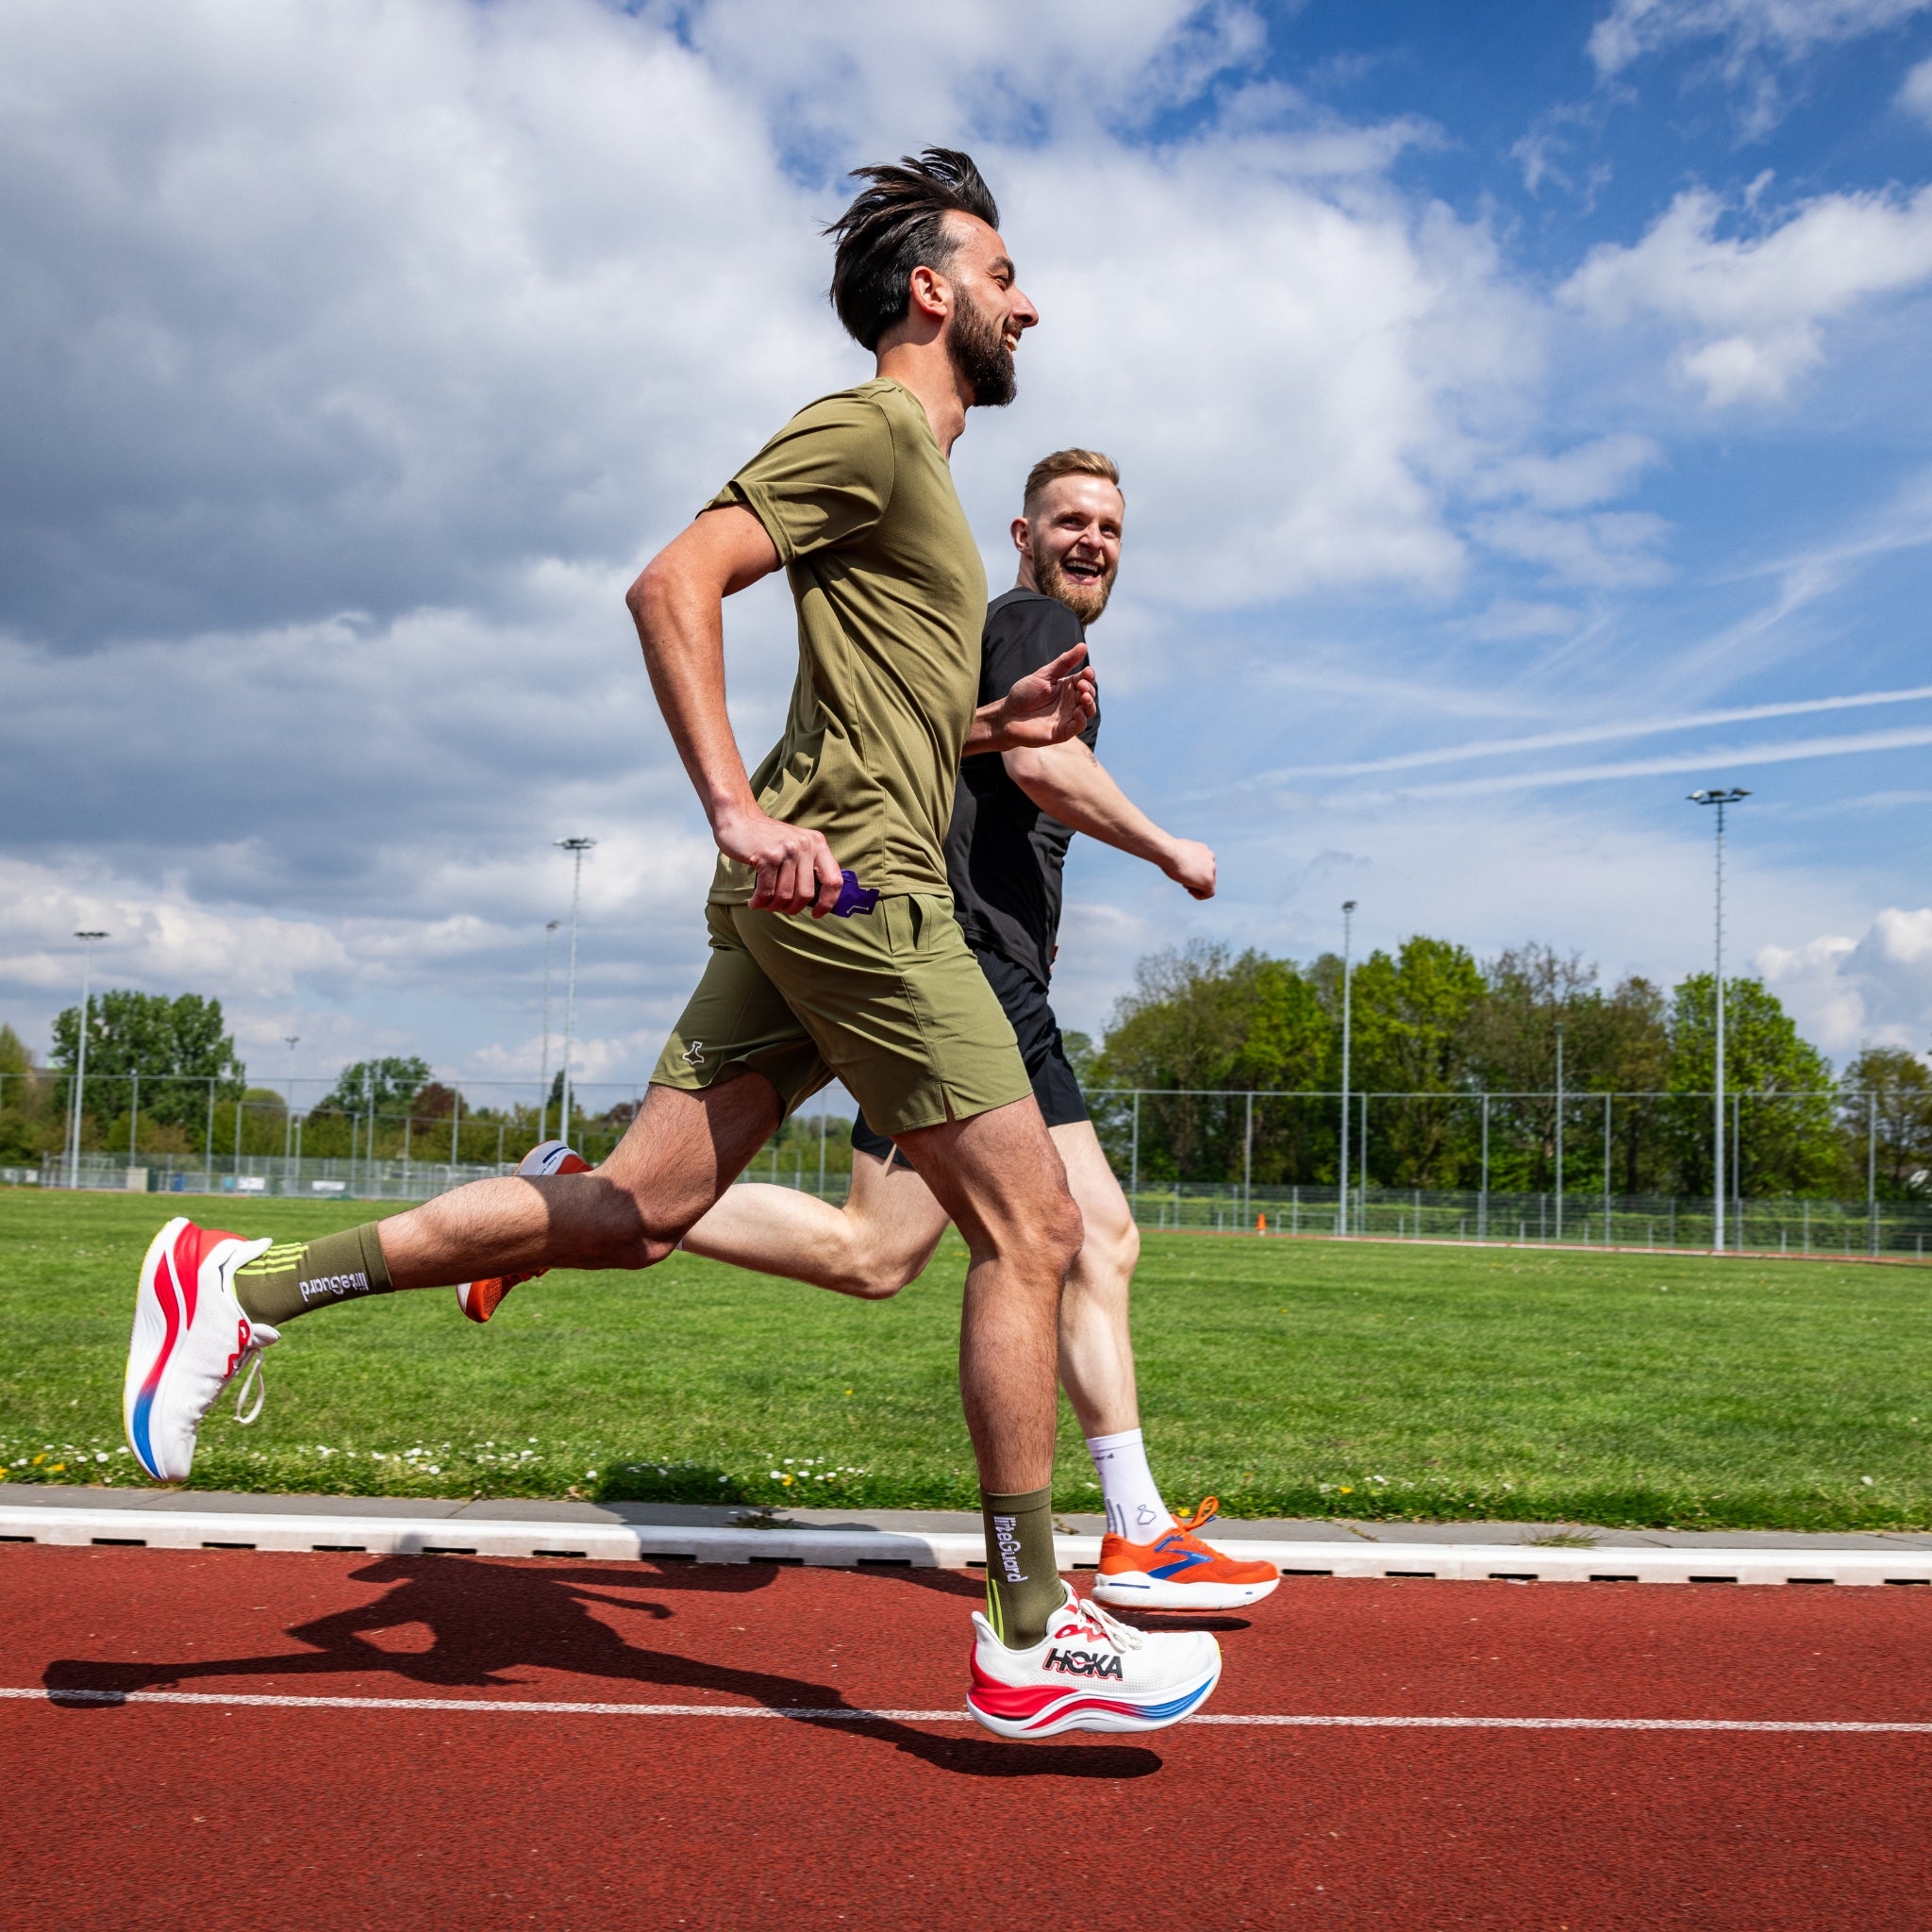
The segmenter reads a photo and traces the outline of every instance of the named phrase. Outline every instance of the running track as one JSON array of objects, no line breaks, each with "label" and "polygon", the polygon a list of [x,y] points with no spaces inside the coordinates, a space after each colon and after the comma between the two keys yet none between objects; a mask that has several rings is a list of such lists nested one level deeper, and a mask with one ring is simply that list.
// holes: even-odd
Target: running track
[{"label": "running track", "polygon": [[[1932,1925],[1932,1591],[1291,1581],[1248,1618],[1214,1618],[1228,1660],[1214,1716],[1595,1720],[1580,1726],[1193,1724],[1147,1738],[1006,1744],[949,1717],[962,1692],[971,1579],[955,1574],[33,1547],[0,1549],[0,1923],[20,1932],[475,1927],[983,1928],[1492,1927],[1901,1927]],[[1831,1728],[1638,1728],[1603,1721],[1661,1720]]]}]

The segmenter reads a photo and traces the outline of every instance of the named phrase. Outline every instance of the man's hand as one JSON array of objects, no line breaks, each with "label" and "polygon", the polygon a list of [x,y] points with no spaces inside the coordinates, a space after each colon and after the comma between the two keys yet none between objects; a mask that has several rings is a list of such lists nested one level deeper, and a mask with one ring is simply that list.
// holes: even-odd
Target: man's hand
[{"label": "man's hand", "polygon": [[811,908],[814,917],[825,917],[837,901],[842,884],[841,869],[823,833],[783,824],[753,807],[722,819],[713,826],[717,846],[728,858],[756,869],[757,880],[750,907],[790,915]]},{"label": "man's hand", "polygon": [[1174,840],[1171,852],[1162,862],[1161,869],[1172,879],[1182,886],[1197,900],[1206,900],[1214,896],[1216,886],[1216,859],[1212,849],[1201,842],[1188,840]]},{"label": "man's hand", "polygon": [[980,708],[974,716],[963,755],[1052,746],[1078,737],[1097,711],[1097,691],[1085,643],[1077,644],[1046,666],[1016,681],[1005,697]]}]

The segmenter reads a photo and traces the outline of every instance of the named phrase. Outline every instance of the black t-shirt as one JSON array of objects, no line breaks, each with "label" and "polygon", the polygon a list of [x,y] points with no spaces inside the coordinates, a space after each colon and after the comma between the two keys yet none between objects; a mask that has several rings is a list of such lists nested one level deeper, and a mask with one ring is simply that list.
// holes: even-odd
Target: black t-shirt
[{"label": "black t-shirt", "polygon": [[[1000,754],[974,756],[962,761],[944,854],[958,919],[969,941],[978,950],[993,952],[1048,985],[1062,902],[1062,872],[1073,831],[1035,805],[1007,773]],[[1084,638],[1084,625],[1063,603],[1037,591],[1015,588],[990,603],[983,633],[979,705],[1002,698],[1019,679],[1049,663]],[[1091,750],[1097,742],[1100,720],[1098,710],[1079,736]]]}]

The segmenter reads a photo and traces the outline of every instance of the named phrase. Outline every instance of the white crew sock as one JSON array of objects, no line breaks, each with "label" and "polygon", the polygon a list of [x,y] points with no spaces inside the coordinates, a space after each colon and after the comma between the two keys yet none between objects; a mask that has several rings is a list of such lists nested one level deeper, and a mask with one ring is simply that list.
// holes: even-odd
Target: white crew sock
[{"label": "white crew sock", "polygon": [[1137,1543],[1148,1543],[1166,1532],[1175,1521],[1162,1500],[1148,1465],[1141,1429],[1086,1440],[1101,1484],[1108,1530]]}]

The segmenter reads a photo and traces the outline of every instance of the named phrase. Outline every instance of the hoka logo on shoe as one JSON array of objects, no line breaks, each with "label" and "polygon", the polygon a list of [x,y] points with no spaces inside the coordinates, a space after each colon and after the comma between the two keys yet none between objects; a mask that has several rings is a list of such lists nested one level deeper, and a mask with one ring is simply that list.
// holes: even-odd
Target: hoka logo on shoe
[{"label": "hoka logo on shoe", "polygon": [[1065,1674],[1091,1677],[1123,1678],[1123,1659],[1119,1655],[1056,1648],[1050,1649],[1041,1667]]}]

